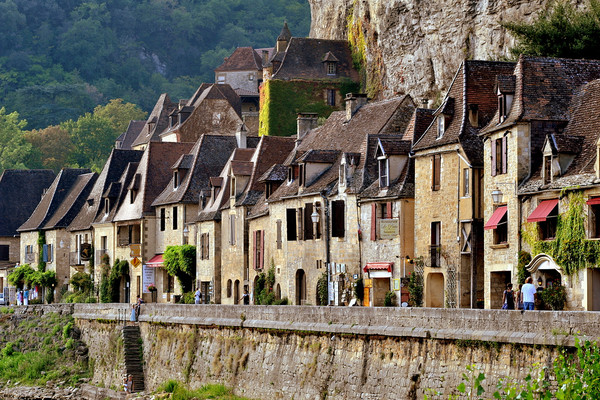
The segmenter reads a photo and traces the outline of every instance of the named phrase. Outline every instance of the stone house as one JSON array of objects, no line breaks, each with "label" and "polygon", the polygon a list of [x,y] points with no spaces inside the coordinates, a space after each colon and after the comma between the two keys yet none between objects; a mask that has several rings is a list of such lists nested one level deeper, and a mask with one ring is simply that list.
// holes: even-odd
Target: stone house
[{"label": "stone house", "polygon": [[[136,150],[145,150],[149,142],[157,142],[161,141],[159,135],[170,126],[170,114],[179,107],[178,103],[173,103],[167,93],[163,93],[159,98],[138,135],[131,143],[131,149]],[[136,126],[134,127],[136,131],[140,127]]]},{"label": "stone house", "polygon": [[[149,142],[138,163],[129,163],[119,181],[110,185],[105,194],[103,219],[95,223],[96,237],[106,236],[110,246],[114,246],[111,250],[114,260],[127,260],[129,264],[129,274],[125,274],[122,278],[121,302],[135,301],[136,296],[143,297],[146,302],[151,300],[149,293],[143,293],[143,265],[148,263],[156,254],[156,216],[152,204],[172,179],[173,173],[171,168],[181,156],[188,153],[194,144],[188,143]],[[173,216],[169,216],[169,221],[171,224]],[[175,285],[174,292],[178,291]]]},{"label": "stone house", "polygon": [[[38,204],[44,192],[52,183],[55,177],[54,171],[48,170],[10,170],[6,169],[0,177],[0,294],[9,288],[7,278],[12,269],[21,262],[20,253],[20,234],[17,230],[30,216]],[[8,299],[8,291],[4,295]]]},{"label": "stone house", "polygon": [[[267,199],[270,224],[283,232],[274,240],[265,240],[265,258],[274,258],[285,283],[281,295],[288,296],[293,304],[320,304],[317,285],[320,278],[325,277],[331,282],[328,302],[332,304],[342,304],[350,301],[352,284],[362,273],[363,264],[367,264],[369,260],[361,259],[365,238],[361,238],[361,201],[374,202],[388,199],[378,197],[380,190],[374,188],[363,200],[360,193],[379,180],[379,171],[375,172],[378,137],[400,141],[414,110],[414,104],[408,96],[370,104],[366,104],[366,95],[347,95],[346,112],[333,112],[323,126],[316,128],[316,114],[301,114],[298,119],[297,146],[283,164],[288,169],[287,178]],[[385,185],[398,183],[405,167],[392,161],[393,177]],[[383,247],[390,246],[400,251],[397,240],[378,243]],[[403,144],[406,158],[410,147]],[[390,195],[395,200],[400,196]],[[368,249],[364,254],[373,254]],[[400,209],[396,207],[396,216]]]},{"label": "stone house", "polygon": [[513,63],[479,61],[466,60],[461,64],[441,105],[433,112],[431,124],[413,146],[415,166],[415,256],[423,260],[424,296],[424,306],[429,307],[473,308],[482,306],[484,265],[482,236],[483,220],[483,200],[481,191],[483,182],[483,142],[478,135],[479,130],[489,122],[496,109],[496,97],[493,92],[497,75],[510,74],[514,67]]},{"label": "stone house", "polygon": [[127,130],[120,135],[115,142],[115,148],[125,150],[132,150],[132,146],[133,142],[137,139],[145,125],[146,125],[146,121],[135,120],[131,120],[128,125]]},{"label": "stone house", "polygon": [[277,40],[275,49],[263,71],[264,82],[260,90],[260,118],[259,135],[290,136],[297,132],[295,128],[297,110],[317,113],[319,117],[328,117],[332,111],[343,109],[343,99],[347,93],[357,91],[359,87],[359,76],[353,65],[351,50],[347,41],[292,37],[286,23]]},{"label": "stone house", "polygon": [[181,102],[179,107],[175,108],[169,115],[168,126],[159,135],[161,142],[195,142],[204,134],[233,135],[238,127],[242,122],[241,99],[229,85],[202,84],[189,100]]},{"label": "stone house", "polygon": [[498,76],[495,93],[498,98],[498,106],[492,119],[482,132],[485,141],[484,154],[486,177],[483,193],[485,221],[485,290],[486,308],[501,308],[503,290],[507,282],[517,283],[519,254],[521,250],[531,252],[535,259],[526,267],[542,287],[558,282],[567,285],[568,307],[572,309],[596,309],[598,302],[593,293],[599,278],[593,268],[583,269],[571,277],[547,254],[535,255],[523,234],[531,231],[534,240],[540,242],[553,241],[556,231],[558,215],[564,213],[568,207],[568,198],[561,193],[566,188],[579,188],[587,203],[584,207],[588,221],[587,234],[592,241],[595,237],[594,219],[597,168],[595,164],[598,137],[595,131],[596,118],[593,111],[598,105],[595,93],[598,83],[592,80],[600,78],[600,61],[543,58],[521,56],[512,74]]},{"label": "stone house", "polygon": [[[211,258],[204,254],[210,247],[206,242],[208,238],[196,235],[195,222],[198,214],[199,202],[205,201],[203,197],[210,189],[210,177],[218,175],[224,167],[230,155],[238,145],[235,136],[211,135],[206,134],[201,136],[189,153],[181,156],[171,168],[172,178],[163,191],[154,201],[152,205],[155,209],[156,227],[156,260],[160,261],[161,256],[169,245],[196,244],[198,261]],[[158,302],[169,299],[160,297],[164,293],[170,293],[169,283],[173,282],[160,263],[152,262],[145,265],[149,268],[154,266],[155,283],[159,295]],[[207,303],[211,301],[209,287],[212,280],[204,278],[197,282],[203,293],[203,300]],[[201,264],[197,263],[197,269]]]},{"label": "stone house", "polygon": [[[236,90],[239,89],[258,95],[259,87],[263,80],[263,62],[266,62],[273,51],[273,48],[265,49],[254,49],[251,47],[237,47],[229,57],[225,58],[224,62],[214,70],[215,74],[215,83],[220,84],[227,84]],[[253,109],[258,112],[258,107]]]},{"label": "stone house", "polygon": [[56,177],[28,219],[17,229],[20,233],[21,259],[23,263],[30,264],[33,268],[37,268],[40,262],[44,262],[46,271],[55,271],[58,285],[54,294],[56,299],[60,299],[60,292],[68,290],[73,256],[70,244],[70,235],[67,228],[79,211],[89,194],[97,178],[97,174],[92,172],[88,169],[63,169]]}]

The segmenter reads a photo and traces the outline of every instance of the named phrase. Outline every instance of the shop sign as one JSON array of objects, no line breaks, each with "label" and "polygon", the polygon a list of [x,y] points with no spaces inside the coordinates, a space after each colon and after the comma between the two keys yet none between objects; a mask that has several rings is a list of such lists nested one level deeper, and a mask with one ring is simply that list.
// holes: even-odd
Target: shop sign
[{"label": "shop sign", "polygon": [[380,239],[393,239],[399,236],[399,219],[380,219]]}]

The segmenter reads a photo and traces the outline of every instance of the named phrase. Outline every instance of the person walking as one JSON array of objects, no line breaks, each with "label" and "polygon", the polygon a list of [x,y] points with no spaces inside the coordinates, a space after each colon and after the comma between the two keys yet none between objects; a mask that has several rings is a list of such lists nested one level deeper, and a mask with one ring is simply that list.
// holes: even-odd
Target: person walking
[{"label": "person walking", "polygon": [[245,305],[249,305],[250,303],[250,297],[246,288],[244,291],[244,293],[242,296],[239,300],[239,301],[243,301],[244,306]]},{"label": "person walking", "polygon": [[131,314],[130,319],[131,322],[136,322],[137,309],[136,304],[132,304]]},{"label": "person walking", "polygon": [[519,310],[523,310],[522,290],[522,288],[523,284],[519,284],[518,290],[515,293],[515,300],[517,305],[517,309]]},{"label": "person walking", "polygon": [[199,304],[201,303],[202,295],[200,288],[198,288],[195,293],[195,304]]},{"label": "person walking", "polygon": [[530,275],[526,280],[522,288],[523,310],[534,310],[535,299],[536,295],[536,289],[532,282],[534,281]]},{"label": "person walking", "polygon": [[507,287],[505,291],[503,293],[503,301],[502,299],[503,304],[502,309],[513,310],[515,309],[514,293],[512,289],[512,283],[508,283],[506,287]]}]

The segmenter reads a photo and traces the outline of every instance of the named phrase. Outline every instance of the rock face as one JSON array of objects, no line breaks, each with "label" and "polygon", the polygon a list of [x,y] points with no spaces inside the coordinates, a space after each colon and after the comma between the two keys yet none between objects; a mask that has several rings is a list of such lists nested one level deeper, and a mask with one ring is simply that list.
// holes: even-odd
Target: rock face
[{"label": "rock face", "polygon": [[[367,75],[379,74],[377,90],[368,92],[383,97],[389,97],[397,93],[410,93],[418,103],[424,99],[437,100],[448,87],[462,59],[502,60],[510,57],[510,49],[514,44],[514,40],[500,24],[509,21],[530,21],[546,7],[548,0],[332,0],[309,0],[312,16],[310,36],[331,39],[348,39],[348,31],[358,24],[364,34],[366,45]],[[582,0],[569,0],[574,4],[584,4]]]}]

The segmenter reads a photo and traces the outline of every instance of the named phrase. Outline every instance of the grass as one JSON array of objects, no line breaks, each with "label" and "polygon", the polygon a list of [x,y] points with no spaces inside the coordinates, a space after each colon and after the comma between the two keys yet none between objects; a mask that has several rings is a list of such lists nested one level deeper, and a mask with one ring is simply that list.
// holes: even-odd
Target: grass
[{"label": "grass", "polygon": [[251,400],[244,397],[240,397],[233,394],[231,389],[219,384],[207,384],[198,389],[194,390],[189,389],[179,382],[174,380],[170,380],[158,388],[157,392],[161,393],[171,393],[171,400],[193,400],[191,399],[203,400],[209,399],[216,400]]}]

